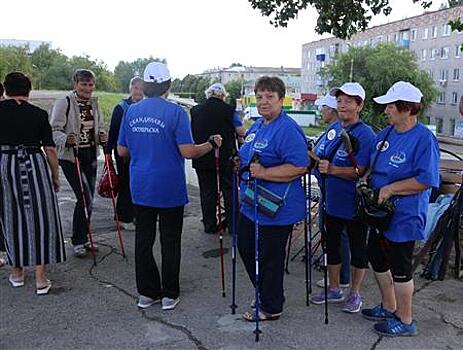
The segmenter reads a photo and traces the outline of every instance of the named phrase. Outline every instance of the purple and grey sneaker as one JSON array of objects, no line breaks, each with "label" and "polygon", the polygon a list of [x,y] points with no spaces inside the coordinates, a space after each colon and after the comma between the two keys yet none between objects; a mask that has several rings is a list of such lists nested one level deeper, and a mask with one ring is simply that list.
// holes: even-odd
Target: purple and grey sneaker
[{"label": "purple and grey sneaker", "polygon": [[[328,303],[339,303],[343,301],[344,300],[343,291],[339,288],[337,289],[328,289],[327,298]],[[317,304],[317,305],[326,303],[325,302],[325,295],[324,291],[319,292],[321,293],[315,295],[310,298],[310,300],[313,304]]]},{"label": "purple and grey sneaker", "polygon": [[341,309],[345,312],[352,313],[358,313],[361,309],[362,303],[362,299],[359,293],[357,292],[350,292],[346,300],[343,308]]}]

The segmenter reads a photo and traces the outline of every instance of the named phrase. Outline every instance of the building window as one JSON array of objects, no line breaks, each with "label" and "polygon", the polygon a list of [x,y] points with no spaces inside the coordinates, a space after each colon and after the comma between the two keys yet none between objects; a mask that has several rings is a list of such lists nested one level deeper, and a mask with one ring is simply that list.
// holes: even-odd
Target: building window
[{"label": "building window", "polygon": [[428,39],[428,34],[429,30],[428,28],[424,28],[423,35],[423,39]]},{"label": "building window", "polygon": [[461,52],[461,47],[460,45],[456,45],[455,48],[455,56],[456,58],[460,58]]},{"label": "building window", "polygon": [[455,81],[459,81],[460,77],[460,70],[459,68],[455,68],[453,71],[453,80]]},{"label": "building window", "polygon": [[442,50],[441,51],[440,53],[441,59],[448,59],[449,55],[449,52],[450,48],[448,47],[444,47],[440,49]]},{"label": "building window", "polygon": [[433,80],[434,80],[434,72],[431,68],[430,70],[428,70],[429,77]]},{"label": "building window", "polygon": [[307,58],[310,59],[311,57],[311,52],[309,49],[307,52]]},{"label": "building window", "polygon": [[450,124],[450,135],[453,136],[455,135],[455,126],[456,122],[455,119],[451,119],[449,120]]},{"label": "building window", "polygon": [[393,36],[393,42],[396,43],[399,41],[399,35],[398,33],[394,33]]},{"label": "building window", "polygon": [[443,119],[441,118],[437,118],[435,119],[436,123],[436,132],[438,133],[442,133],[443,125]]},{"label": "building window", "polygon": [[435,60],[436,57],[438,52],[439,52],[439,49],[433,48],[432,48],[430,52],[430,60]]},{"label": "building window", "polygon": [[454,105],[456,105],[458,102],[458,93],[456,92],[452,92],[451,104]]},{"label": "building window", "polygon": [[432,38],[437,38],[437,30],[438,32],[437,26],[433,26],[432,28],[432,32],[431,34]]},{"label": "building window", "polygon": [[446,96],[445,91],[441,92],[440,91],[437,101],[438,104],[445,104]]},{"label": "building window", "polygon": [[426,49],[422,49],[421,56],[422,61],[426,61],[427,51]]},{"label": "building window", "polygon": [[440,81],[447,81],[449,76],[449,70],[443,69],[442,69],[439,71]]},{"label": "building window", "polygon": [[442,24],[442,36],[450,36],[451,32],[451,28],[450,25],[446,24]]},{"label": "building window", "polygon": [[417,29],[412,29],[411,32],[411,36],[410,40],[413,41],[415,41],[417,37]]}]

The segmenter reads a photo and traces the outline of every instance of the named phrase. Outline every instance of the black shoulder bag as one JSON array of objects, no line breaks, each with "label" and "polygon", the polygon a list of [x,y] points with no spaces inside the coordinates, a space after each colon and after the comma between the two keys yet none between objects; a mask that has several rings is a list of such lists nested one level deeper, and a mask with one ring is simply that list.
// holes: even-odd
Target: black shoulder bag
[{"label": "black shoulder bag", "polygon": [[[379,190],[375,190],[369,185],[369,181],[363,178],[359,180],[357,187],[358,196],[357,209],[357,219],[365,224],[373,227],[382,232],[387,230],[391,222],[393,214],[394,208],[392,201],[388,200],[381,204],[378,204],[378,200]],[[378,157],[386,142],[394,126],[391,126],[381,143],[373,161],[370,174],[372,173],[376,164]]]}]

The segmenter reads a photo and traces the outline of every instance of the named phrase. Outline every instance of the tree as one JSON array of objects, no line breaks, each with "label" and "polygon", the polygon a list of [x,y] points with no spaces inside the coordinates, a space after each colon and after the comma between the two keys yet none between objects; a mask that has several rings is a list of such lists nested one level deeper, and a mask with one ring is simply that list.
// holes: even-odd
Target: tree
[{"label": "tree", "polygon": [[[316,9],[319,15],[315,29],[318,34],[330,33],[339,38],[345,39],[350,37],[357,32],[367,29],[369,22],[373,15],[377,15],[381,13],[389,15],[392,9],[389,5],[389,0],[283,0],[248,0],[253,8],[260,10],[263,16],[271,17],[271,23],[277,27],[286,27],[289,20],[294,19],[301,10],[305,9],[310,5]],[[428,0],[411,0],[415,3],[419,2],[424,8],[428,8],[432,1]]]},{"label": "tree", "polygon": [[449,7],[451,8],[457,6],[463,5],[463,0],[449,0],[448,3]]},{"label": "tree", "polygon": [[139,58],[131,62],[124,61],[120,61],[115,68],[114,73],[119,85],[121,91],[128,92],[129,90],[129,83],[131,79],[135,76],[142,76],[145,68],[148,63],[153,62],[160,62],[166,64],[166,60],[162,58],[154,58],[151,56],[148,58]]},{"label": "tree", "polygon": [[192,75],[189,74],[182,79],[175,79],[172,84],[171,89],[172,93],[188,97],[193,97],[196,102],[199,103],[203,102],[206,98],[205,93],[206,89],[210,86],[211,82],[209,78]]},{"label": "tree", "polygon": [[[424,110],[435,101],[438,92],[433,81],[427,72],[420,70],[417,65],[416,58],[413,52],[390,43],[384,43],[374,47],[369,46],[350,48],[347,53],[339,55],[334,62],[327,65],[321,72],[322,78],[327,79],[329,87],[338,86],[349,80],[351,65],[353,61],[353,81],[359,82],[366,90],[366,99],[364,108],[362,112],[362,118],[368,123],[382,127],[387,125],[387,119],[383,116],[384,106],[373,103],[372,98],[376,96],[384,95],[389,88],[396,82],[401,80],[410,82],[419,88],[424,95],[423,100]],[[425,110],[420,115],[421,118]]]},{"label": "tree", "polygon": [[241,97],[242,89],[244,80],[240,79],[235,79],[225,84],[225,87],[228,94],[227,100],[232,106],[236,107],[236,99]]},{"label": "tree", "polygon": [[0,81],[3,81],[6,75],[7,74],[12,71],[22,71],[32,77],[33,69],[28,54],[28,47],[17,47],[9,46],[7,47],[0,47]]}]

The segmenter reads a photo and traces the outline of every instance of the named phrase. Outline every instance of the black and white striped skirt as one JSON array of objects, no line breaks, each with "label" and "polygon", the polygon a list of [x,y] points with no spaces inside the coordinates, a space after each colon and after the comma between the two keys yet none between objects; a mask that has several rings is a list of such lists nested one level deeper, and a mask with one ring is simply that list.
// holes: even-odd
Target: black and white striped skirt
[{"label": "black and white striped skirt", "polygon": [[58,263],[65,261],[65,253],[64,242],[56,195],[53,189],[50,174],[44,153],[38,149],[29,149],[13,146],[0,146],[0,173],[1,177],[0,196],[0,222],[7,253],[8,263],[14,267],[19,267]]}]

